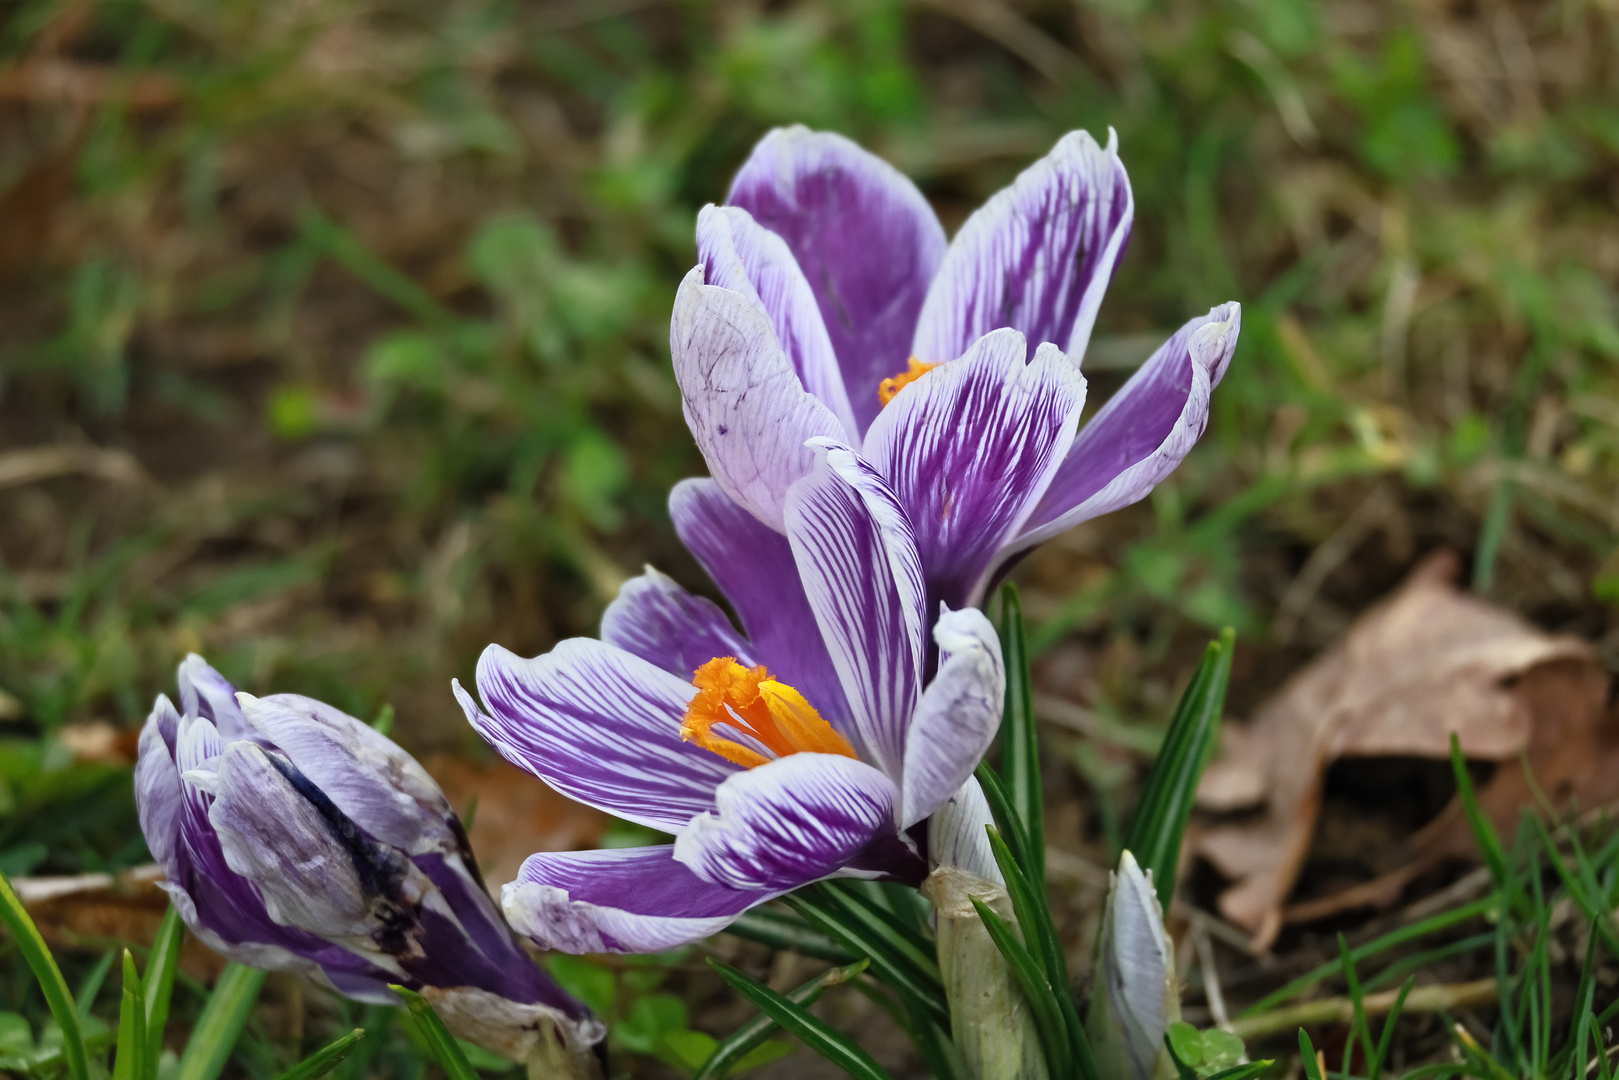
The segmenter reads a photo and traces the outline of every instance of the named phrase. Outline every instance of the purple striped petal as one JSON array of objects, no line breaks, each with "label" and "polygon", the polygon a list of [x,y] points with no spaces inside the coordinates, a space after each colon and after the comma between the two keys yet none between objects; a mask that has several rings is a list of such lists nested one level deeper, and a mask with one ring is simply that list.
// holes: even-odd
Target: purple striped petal
[{"label": "purple striped petal", "polygon": [[951,867],[1004,886],[1004,880],[988,841],[986,826],[996,824],[976,777],[968,777],[959,790],[948,798],[928,819],[928,839],[929,859],[932,867]]},{"label": "purple striped petal", "polygon": [[[746,667],[758,663],[749,644],[735,630],[726,616],[714,602],[688,593],[671,578],[648,566],[643,574],[626,582],[602,616],[601,640],[641,658],[674,675],[690,681],[697,668],[714,657],[733,656]],[[785,548],[785,540],[743,513],[753,527],[777,539]]]},{"label": "purple striped petal", "polygon": [[171,879],[178,875],[177,849],[183,810],[182,782],[173,757],[181,717],[167,696],[160,695],[141,732],[133,784],[140,826],[153,858]]},{"label": "purple striped petal", "polygon": [[907,177],[843,136],[795,127],[773,130],[760,141],[732,184],[727,203],[747,210],[756,222],[783,238],[812,287],[842,373],[857,424],[863,431],[879,410],[877,388],[881,380],[905,369],[919,310],[946,250],[944,233],[926,200]]},{"label": "purple striped petal", "polygon": [[702,879],[735,889],[786,891],[833,874],[857,856],[881,833],[894,834],[899,791],[888,777],[866,763],[836,754],[796,753],[731,777],[718,789],[715,810],[695,818],[674,842],[674,858]]},{"label": "purple striped petal", "polygon": [[810,285],[782,238],[755,222],[744,208],[708,206],[698,214],[697,249],[706,284],[726,288],[757,301],[771,319],[779,342],[792,364],[804,388],[833,411],[845,428],[845,437],[853,441],[859,437],[838,363]]},{"label": "purple striped petal", "polygon": [[800,690],[830,724],[860,749],[862,736],[851,724],[842,685],[805,592],[788,540],[733,503],[712,479],[684,479],[672,490],[668,507],[678,536],[724,594],[747,632],[755,662],[765,664],[775,678]]},{"label": "purple striped petal", "polygon": [[603,811],[668,833],[680,830],[696,815],[712,808],[715,789],[739,767],[680,738],[680,724],[694,691],[693,685],[611,645],[583,638],[566,640],[546,655],[526,660],[498,646],[487,647],[477,665],[477,689],[489,713],[485,714],[457,682],[453,688],[474,728],[506,759],[534,774],[561,793]]},{"label": "purple striped petal", "polygon": [[502,905],[513,928],[544,948],[570,953],[658,952],[705,938],[720,931],[744,911],[779,894],[768,891],[736,890],[704,881],[674,859],[672,846],[534,854],[524,863],[517,880],[503,887]]},{"label": "purple striped petal", "polygon": [[901,827],[906,829],[930,816],[971,777],[999,730],[1005,696],[1006,679],[999,639],[992,625],[976,607],[943,611],[932,632],[940,650],[939,670],[921,697],[907,739],[904,767]]},{"label": "purple striped petal", "polygon": [[900,776],[907,729],[919,695],[924,655],[926,592],[914,536],[896,496],[877,473],[845,446],[820,442],[815,470],[790,490],[786,510],[787,533],[807,595],[850,706],[853,720],[873,763],[893,779]]},{"label": "purple striped petal", "polygon": [[1052,342],[1076,359],[1083,354],[1103,295],[1126,242],[1133,217],[1133,196],[1111,132],[1105,150],[1084,131],[1066,134],[1049,153],[973,214],[955,237],[924,304],[917,324],[912,353],[921,360],[935,363],[955,359],[985,333],[1005,326],[1021,331],[1032,343]]},{"label": "purple striped petal", "polygon": [[1190,321],[1166,342],[1082,429],[1012,550],[1022,550],[1081,522],[1140,500],[1181,462],[1207,426],[1212,391],[1223,375],[1235,350],[1240,328],[1240,305],[1233,302],[1212,309],[1208,315]]},{"label": "purple striped petal", "polygon": [[460,842],[449,824],[453,812],[439,786],[412,756],[368,725],[320,701],[297,694],[278,694],[260,698],[239,694],[248,725],[270,742],[345,814],[375,839],[411,854],[456,850]]},{"label": "purple striped petal", "polygon": [[941,365],[901,391],[878,417],[868,433],[863,456],[888,479],[912,523],[932,602],[961,606],[977,603],[1000,548],[1018,533],[1069,450],[1085,397],[1085,382],[1077,365],[1054,346],[1043,345],[1026,365],[1025,339],[1018,331],[1002,329],[979,338],[961,359]]},{"label": "purple striped petal", "polygon": [[223,739],[232,740],[247,737],[249,730],[235,697],[235,688],[200,656],[192,652],[178,666],[177,679],[182,711],[189,716],[200,716],[210,721]]},{"label": "purple striped petal", "polygon": [[815,437],[842,437],[843,425],[826,405],[806,390],[778,341],[770,318],[758,301],[728,288],[703,283],[702,266],[689,273],[677,293],[671,327],[671,348],[676,378],[682,393],[686,420],[712,474],[728,495],[772,528],[782,530],[782,506],[788,486],[811,469],[814,459],[804,442]]}]

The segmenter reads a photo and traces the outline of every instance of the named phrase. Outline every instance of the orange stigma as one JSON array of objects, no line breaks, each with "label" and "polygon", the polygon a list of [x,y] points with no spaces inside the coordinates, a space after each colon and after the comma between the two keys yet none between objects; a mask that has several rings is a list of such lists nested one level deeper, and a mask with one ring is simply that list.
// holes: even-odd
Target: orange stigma
[{"label": "orange stigma", "polygon": [[920,361],[914,355],[908,359],[908,370],[882,380],[878,388],[878,395],[881,406],[886,406],[905,387],[939,365]]},{"label": "orange stigma", "polygon": [[[828,724],[796,689],[771,678],[763,665],[745,669],[732,657],[715,657],[694,672],[693,684],[699,691],[689,704],[681,726],[681,738],[748,769],[772,761],[759,748],[779,757],[801,752],[814,752],[856,757],[851,744]],[[751,747],[714,729],[727,727],[758,747]]]}]

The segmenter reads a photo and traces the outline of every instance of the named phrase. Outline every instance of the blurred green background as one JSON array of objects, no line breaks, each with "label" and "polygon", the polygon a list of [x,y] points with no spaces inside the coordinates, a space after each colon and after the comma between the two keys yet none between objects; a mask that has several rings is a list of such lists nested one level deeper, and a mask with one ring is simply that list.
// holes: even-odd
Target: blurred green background
[{"label": "blurred green background", "polygon": [[1612,556],[1619,461],[1619,9],[1609,0],[1081,0],[748,3],[297,0],[32,0],[0,7],[0,871],[15,874],[110,869],[144,860],[127,793],[132,732],[186,650],[201,651],[246,690],[303,690],[368,718],[390,703],[411,748],[467,746],[470,737],[446,686],[492,640],[529,655],[593,626],[620,582],[650,560],[696,588],[707,584],[673,539],[663,501],[673,481],[703,469],[684,427],[666,350],[670,300],[693,256],[693,220],[770,126],[796,121],[853,135],[915,177],[950,229],[1069,129],[1116,130],[1137,198],[1136,230],[1086,360],[1093,411],[1167,332],[1221,300],[1244,302],[1243,336],[1206,439],[1150,501],[1057,540],[1019,569],[1051,688],[1120,723],[1161,721],[1208,631],[1230,622],[1243,634],[1232,708],[1239,715],[1431,549],[1448,544],[1467,558],[1476,588],[1548,626],[1599,640],[1611,659],[1619,564]]}]

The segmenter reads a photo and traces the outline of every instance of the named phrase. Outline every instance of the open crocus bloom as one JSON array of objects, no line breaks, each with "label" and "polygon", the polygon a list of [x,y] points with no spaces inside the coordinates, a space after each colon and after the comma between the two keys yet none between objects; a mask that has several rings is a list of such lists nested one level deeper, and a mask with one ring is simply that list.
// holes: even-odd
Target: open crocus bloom
[{"label": "open crocus bloom", "polygon": [[[728,596],[748,634],[740,635],[718,607],[652,570],[628,583],[603,617],[602,640],[573,639],[530,661],[492,645],[480,659],[476,678],[483,709],[458,684],[455,689],[472,724],[505,757],[576,800],[675,836],[673,846],[532,855],[502,896],[512,926],[547,948],[576,952],[661,950],[717,932],[749,907],[824,877],[849,875],[919,883],[929,870],[925,821],[967,782],[998,727],[1006,678],[993,628],[977,609],[945,610],[932,622],[912,529],[889,486],[845,446],[819,444],[812,467],[785,494],[779,533],[736,506],[712,480],[686,480],[671,493],[671,512],[682,539]],[[938,666],[927,686],[929,623]]]},{"label": "open crocus bloom", "polygon": [[544,1026],[572,1052],[582,1052],[602,1037],[605,1028],[524,955],[484,888],[462,827],[438,786],[412,757],[369,726],[319,701],[293,694],[241,696],[199,656],[191,655],[178,668],[181,710],[160,695],[141,734],[134,784],[141,828],[167,879],[161,883],[188,928],[218,953],[251,966],[308,973],[357,1001],[399,1004],[388,984],[403,984],[428,996],[460,1034],[522,1061]]},{"label": "open crocus bloom", "polygon": [[699,264],[682,283],[675,306],[670,342],[687,418],[715,480],[734,501],[780,532],[788,488],[812,466],[811,439],[831,438],[854,449],[889,483],[914,526],[930,598],[957,606],[975,603],[1011,557],[1056,533],[1142,498],[1182,460],[1206,426],[1210,397],[1236,348],[1240,307],[1226,303],[1180,328],[1076,436],[1086,388],[1078,369],[1101,299],[1128,237],[1133,211],[1131,191],[1111,135],[1105,149],[1084,132],[1071,133],[970,218],[949,246],[929,205],[907,178],[842,136],[794,128],[774,130],[761,141],[734,181],[726,206],[704,208],[697,225]]}]

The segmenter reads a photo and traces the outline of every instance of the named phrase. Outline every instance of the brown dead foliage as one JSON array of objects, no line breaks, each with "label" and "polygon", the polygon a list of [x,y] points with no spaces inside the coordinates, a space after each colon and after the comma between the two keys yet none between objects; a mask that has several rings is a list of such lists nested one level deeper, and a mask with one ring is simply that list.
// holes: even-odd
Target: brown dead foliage
[{"label": "brown dead foliage", "polygon": [[1194,847],[1232,882],[1219,898],[1221,913],[1253,934],[1259,948],[1271,944],[1284,921],[1302,921],[1358,906],[1391,904],[1414,875],[1444,857],[1474,855],[1474,842],[1456,801],[1406,842],[1408,859],[1401,868],[1332,898],[1283,909],[1308,854],[1320,807],[1325,773],[1330,762],[1343,757],[1447,758],[1453,733],[1468,758],[1503,763],[1478,793],[1481,807],[1498,828],[1509,833],[1521,807],[1537,804],[1535,785],[1555,806],[1589,806],[1619,797],[1619,729],[1606,708],[1608,677],[1589,644],[1574,637],[1547,635],[1517,616],[1456,589],[1457,557],[1443,551],[1421,563],[1397,591],[1361,616],[1342,641],[1295,675],[1247,724],[1226,729],[1220,757],[1210,765],[1199,790],[1199,806],[1213,812],[1254,811],[1252,816],[1212,823],[1197,830]]}]

